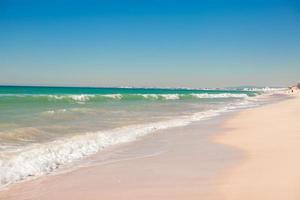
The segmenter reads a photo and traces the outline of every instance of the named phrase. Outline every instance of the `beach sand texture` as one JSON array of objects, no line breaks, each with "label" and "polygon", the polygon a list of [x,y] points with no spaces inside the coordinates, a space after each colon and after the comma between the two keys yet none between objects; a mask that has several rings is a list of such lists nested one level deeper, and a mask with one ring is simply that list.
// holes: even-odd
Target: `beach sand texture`
[{"label": "beach sand texture", "polygon": [[227,132],[218,136],[217,141],[237,148],[244,151],[246,158],[241,164],[234,168],[229,170],[223,177],[224,184],[222,185],[220,194],[223,200],[265,200],[269,199],[276,200],[296,200],[300,199],[300,160],[299,156],[300,148],[300,93],[294,95],[295,98],[274,104],[259,108],[243,111],[233,118],[227,121],[225,125]]}]

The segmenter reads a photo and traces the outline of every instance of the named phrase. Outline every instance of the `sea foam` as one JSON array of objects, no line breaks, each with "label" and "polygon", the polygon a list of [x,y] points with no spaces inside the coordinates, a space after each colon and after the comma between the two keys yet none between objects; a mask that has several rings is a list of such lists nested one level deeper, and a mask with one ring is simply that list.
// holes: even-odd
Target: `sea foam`
[{"label": "sea foam", "polygon": [[213,94],[204,93],[202,94],[190,94],[194,97],[199,98],[248,98],[248,95],[246,94],[237,94],[229,93]]}]

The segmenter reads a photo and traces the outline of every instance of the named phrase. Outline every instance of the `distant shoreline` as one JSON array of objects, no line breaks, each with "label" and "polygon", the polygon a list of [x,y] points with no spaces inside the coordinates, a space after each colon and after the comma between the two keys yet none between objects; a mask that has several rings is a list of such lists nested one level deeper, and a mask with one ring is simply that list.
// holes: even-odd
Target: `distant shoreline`
[{"label": "distant shoreline", "polygon": [[75,86],[51,85],[21,85],[15,84],[17,85],[9,84],[0,84],[0,87],[16,87],[23,88],[21,87],[34,88],[72,88],[85,89],[83,88],[92,89],[151,89],[160,89],[165,90],[163,89],[170,90],[205,90],[209,91],[218,90],[225,90],[223,91],[230,90],[242,90],[246,88],[251,89],[262,89],[266,88],[275,89],[284,89],[289,87],[283,86],[246,86],[226,87],[206,87],[202,88],[182,87],[148,87],[136,86],[138,87],[132,86]]}]

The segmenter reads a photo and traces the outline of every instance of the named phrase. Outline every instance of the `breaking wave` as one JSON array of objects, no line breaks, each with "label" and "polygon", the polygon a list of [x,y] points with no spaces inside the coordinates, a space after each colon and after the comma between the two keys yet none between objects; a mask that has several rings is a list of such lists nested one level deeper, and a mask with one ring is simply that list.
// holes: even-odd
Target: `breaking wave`
[{"label": "breaking wave", "polygon": [[243,91],[248,91],[263,92],[267,92],[282,91],[287,90],[287,88],[278,88],[268,87],[264,87],[262,88],[243,88]]},{"label": "breaking wave", "polygon": [[61,95],[0,95],[0,100],[12,102],[22,101],[22,102],[26,101],[35,102],[73,102],[78,103],[93,102],[103,102],[113,100],[121,100],[125,101],[140,100],[178,100],[197,99],[201,99],[210,98],[208,99],[217,98],[246,98],[255,95],[255,93],[215,93],[190,93],[186,94],[89,94],[71,95],[67,94]]}]

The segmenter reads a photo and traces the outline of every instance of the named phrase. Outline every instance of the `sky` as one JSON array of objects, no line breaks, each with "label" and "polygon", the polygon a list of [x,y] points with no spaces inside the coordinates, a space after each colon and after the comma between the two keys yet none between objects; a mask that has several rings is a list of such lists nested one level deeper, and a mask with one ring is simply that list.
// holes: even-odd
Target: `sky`
[{"label": "sky", "polygon": [[135,1],[123,0],[42,0],[0,0],[0,84],[19,85],[103,86],[168,87],[217,87],[247,85],[268,86],[286,86],[300,82],[300,1],[294,0],[209,0],[205,1],[177,0],[139,0]]}]

